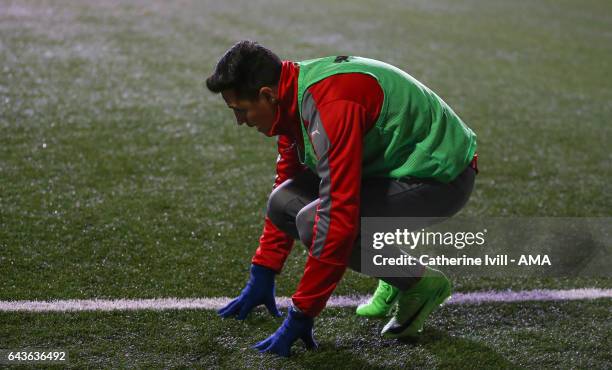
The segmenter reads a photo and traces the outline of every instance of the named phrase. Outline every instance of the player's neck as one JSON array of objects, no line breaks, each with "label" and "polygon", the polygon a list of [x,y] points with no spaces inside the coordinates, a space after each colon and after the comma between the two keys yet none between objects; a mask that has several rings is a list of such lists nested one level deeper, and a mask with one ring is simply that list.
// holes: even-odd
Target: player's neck
[{"label": "player's neck", "polygon": [[289,135],[295,138],[299,131],[299,127],[300,123],[297,103],[297,91],[299,68],[297,64],[291,61],[283,61],[281,74],[278,86],[278,96],[279,104],[272,130],[273,135]]}]

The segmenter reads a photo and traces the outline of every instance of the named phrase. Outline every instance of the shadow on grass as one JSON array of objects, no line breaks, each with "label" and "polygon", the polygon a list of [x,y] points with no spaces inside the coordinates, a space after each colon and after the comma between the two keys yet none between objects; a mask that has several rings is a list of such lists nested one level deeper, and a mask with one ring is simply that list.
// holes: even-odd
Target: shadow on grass
[{"label": "shadow on grass", "polygon": [[[521,369],[522,367],[514,364],[490,347],[480,342],[460,337],[454,337],[444,331],[433,329],[426,329],[420,338],[413,340],[384,340],[376,337],[376,344],[369,340],[352,340],[341,343],[322,345],[319,351],[309,352],[302,348],[294,349],[294,354],[290,360],[303,366],[322,368],[347,368],[370,369],[403,368],[417,368],[430,367],[434,365],[423,354],[423,350],[434,358],[435,368],[452,369],[494,368],[499,369]],[[378,359],[365,360],[372,355]],[[377,361],[381,361],[381,365],[376,365]]]},{"label": "shadow on grass", "polygon": [[[459,337],[454,337],[443,331],[428,328],[420,338],[411,341],[407,340],[400,341],[376,339],[377,343],[361,340],[345,342],[339,345],[324,344],[319,351],[308,352],[300,348],[295,351],[289,362],[293,365],[298,365],[315,368],[339,368],[372,369],[403,368],[424,368],[433,367],[443,369],[472,369],[476,368],[497,369],[522,369],[491,348],[479,342]],[[423,350],[431,356],[423,356]],[[369,356],[373,356],[370,361],[366,360]],[[380,361],[380,365],[375,364]]]},{"label": "shadow on grass", "polygon": [[514,364],[498,353],[491,348],[479,342],[460,337],[455,337],[450,335],[444,331],[433,329],[425,329],[421,337],[414,340],[406,340],[400,341],[400,345],[415,346],[420,346],[430,352],[438,358],[440,368],[492,368],[515,369],[521,369],[521,367]]}]

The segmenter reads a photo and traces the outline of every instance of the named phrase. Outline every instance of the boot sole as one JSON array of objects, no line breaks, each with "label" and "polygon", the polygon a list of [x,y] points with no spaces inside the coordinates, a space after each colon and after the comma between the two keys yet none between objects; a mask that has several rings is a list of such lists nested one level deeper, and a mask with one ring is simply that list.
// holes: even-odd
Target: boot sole
[{"label": "boot sole", "polygon": [[422,332],[424,323],[425,321],[433,311],[442,305],[451,298],[451,285],[449,280],[445,276],[445,283],[436,293],[436,294],[426,301],[416,313],[413,320],[407,320],[412,322],[406,329],[398,333],[392,333],[388,332],[381,334],[385,338],[393,339],[404,338],[412,338],[417,337]]}]

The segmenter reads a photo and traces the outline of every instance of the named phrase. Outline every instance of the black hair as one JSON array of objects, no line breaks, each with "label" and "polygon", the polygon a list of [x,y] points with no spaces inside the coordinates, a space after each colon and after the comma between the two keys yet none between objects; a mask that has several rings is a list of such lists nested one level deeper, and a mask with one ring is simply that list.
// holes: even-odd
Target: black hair
[{"label": "black hair", "polygon": [[206,85],[209,90],[214,93],[219,93],[225,90],[232,89],[235,91],[238,97],[252,99],[256,98],[261,87],[266,86],[273,86],[277,84],[280,78],[282,63],[280,59],[275,53],[254,41],[244,40],[232,46],[220,59],[217,64],[213,74],[206,79]]}]

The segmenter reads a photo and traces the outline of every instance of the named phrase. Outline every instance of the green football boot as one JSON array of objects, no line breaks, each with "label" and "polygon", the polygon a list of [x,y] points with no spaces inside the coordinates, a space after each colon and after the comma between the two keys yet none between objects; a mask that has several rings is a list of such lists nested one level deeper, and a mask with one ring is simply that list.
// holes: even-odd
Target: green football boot
[{"label": "green football boot", "polygon": [[359,305],[356,310],[356,315],[371,318],[381,318],[388,315],[396,300],[399,292],[399,289],[381,280],[379,280],[378,286],[372,297],[367,303]]},{"label": "green football boot", "polygon": [[447,277],[441,272],[432,268],[426,267],[424,274],[416,285],[410,289],[405,291],[400,291],[397,298],[397,308],[392,319],[386,324],[381,333],[384,338],[405,338],[416,337],[422,332],[424,323],[433,310],[450,298],[451,292],[451,284]]}]

